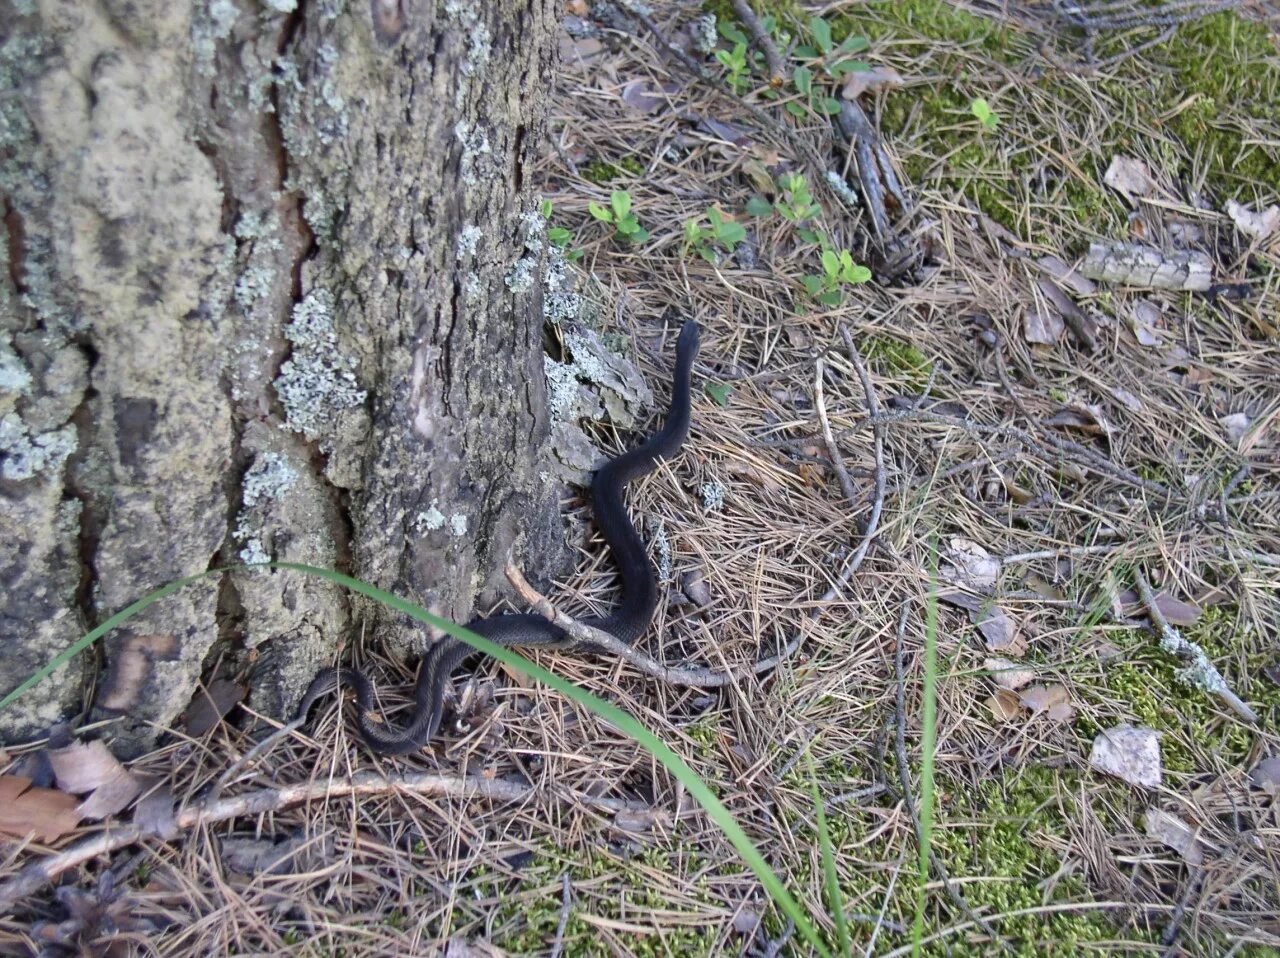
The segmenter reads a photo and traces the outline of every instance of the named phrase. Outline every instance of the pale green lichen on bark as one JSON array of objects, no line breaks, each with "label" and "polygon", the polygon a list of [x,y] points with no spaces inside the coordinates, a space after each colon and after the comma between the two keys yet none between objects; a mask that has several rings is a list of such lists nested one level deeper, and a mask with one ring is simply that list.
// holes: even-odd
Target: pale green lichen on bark
[{"label": "pale green lichen on bark", "polygon": [[317,290],[310,293],[294,308],[292,321],[285,327],[285,334],[294,347],[292,356],[283,365],[275,383],[277,393],[285,409],[287,426],[313,440],[325,438],[341,411],[362,405],[368,393],[357,384],[354,360],[337,351],[338,341],[334,323],[332,297],[327,291]]}]

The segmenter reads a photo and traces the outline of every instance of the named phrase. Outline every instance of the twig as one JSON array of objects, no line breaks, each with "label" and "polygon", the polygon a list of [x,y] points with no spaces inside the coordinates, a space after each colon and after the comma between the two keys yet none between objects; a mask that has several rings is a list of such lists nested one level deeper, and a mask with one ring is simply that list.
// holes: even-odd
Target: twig
[{"label": "twig", "polygon": [[568,872],[561,874],[562,890],[562,901],[557,928],[550,954],[550,958],[558,958],[562,954],[564,937],[571,911],[572,897],[572,888]]},{"label": "twig", "polygon": [[1052,559],[1085,555],[1106,554],[1113,552],[1121,546],[1116,544],[1106,545],[1076,546],[1060,549],[1043,550],[1016,554],[1004,557],[1000,560],[1003,565],[1008,565],[1046,559]]},{"label": "twig", "polygon": [[[918,843],[924,848],[924,838],[919,815],[914,803],[906,744],[906,722],[904,640],[910,605],[909,601],[903,603],[896,629],[895,662],[896,684],[896,743],[895,747],[902,800],[910,818]],[[992,941],[1001,942],[1006,951],[1012,951],[986,919],[975,913],[959,890],[951,881],[944,865],[931,848],[927,848],[930,869],[939,879],[955,906],[979,925]]]},{"label": "twig", "polygon": [[769,74],[769,85],[775,89],[780,87],[789,79],[789,74],[774,42],[746,0],[733,0],[732,5],[736,16],[747,28],[755,43],[764,54]]},{"label": "twig", "polygon": [[820,425],[822,435],[825,442],[842,491],[845,497],[854,508],[858,507],[858,497],[840,451],[832,433],[826,409],[823,386],[825,367],[823,360],[820,355],[815,363],[814,402]]},{"label": "twig", "polygon": [[1186,639],[1172,626],[1159,608],[1153,591],[1146,577],[1139,571],[1135,571],[1135,583],[1140,597],[1160,638],[1160,647],[1188,664],[1179,676],[1187,682],[1216,695],[1245,721],[1256,724],[1259,718],[1252,708],[1236,696],[1200,646]]},{"label": "twig", "polygon": [[[177,810],[174,826],[183,830],[249,815],[264,815],[300,804],[350,796],[380,796],[401,792],[465,800],[482,799],[513,803],[525,802],[541,790],[515,781],[469,776],[463,777],[421,772],[390,776],[377,772],[363,772],[344,779],[324,779],[255,791],[223,799],[196,803]],[[0,885],[0,914],[12,909],[21,898],[32,894],[64,872],[97,857],[157,835],[139,825],[131,824],[107,829],[24,867],[15,877]],[[554,793],[564,801],[588,805],[610,812],[653,810],[647,803],[575,793]]]},{"label": "twig", "polygon": [[[873,425],[873,453],[874,465],[872,505],[863,538],[850,563],[855,570],[860,566],[878,529],[884,503],[886,486],[886,472],[883,455],[883,426]],[[847,328],[841,323],[839,329],[850,359],[854,365],[862,385],[869,418],[876,419],[880,414],[880,408],[870,376]]]}]

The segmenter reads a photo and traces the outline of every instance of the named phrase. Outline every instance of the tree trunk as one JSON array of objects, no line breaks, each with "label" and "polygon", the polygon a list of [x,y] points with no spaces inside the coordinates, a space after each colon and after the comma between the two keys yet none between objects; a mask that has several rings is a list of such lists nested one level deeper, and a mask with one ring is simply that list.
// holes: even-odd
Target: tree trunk
[{"label": "tree trunk", "polygon": [[[3,517],[0,695],[6,694],[92,626],[168,580],[243,561],[288,560],[341,569],[463,621],[515,544],[533,565],[562,551],[554,498],[543,464],[548,429],[541,345],[541,221],[523,187],[538,139],[553,50],[552,0],[509,2],[211,0],[196,11],[160,0],[0,0],[0,175],[9,268],[0,287],[0,507]],[[201,675],[234,673],[249,680],[257,707],[279,715],[351,632],[356,610],[341,589],[297,574],[255,570],[212,576],[158,603],[0,713],[0,739],[13,741],[80,714],[94,695],[100,714],[125,716],[114,727],[124,749],[143,749],[184,710]],[[409,649],[428,639],[399,619],[365,611],[382,638]]]}]

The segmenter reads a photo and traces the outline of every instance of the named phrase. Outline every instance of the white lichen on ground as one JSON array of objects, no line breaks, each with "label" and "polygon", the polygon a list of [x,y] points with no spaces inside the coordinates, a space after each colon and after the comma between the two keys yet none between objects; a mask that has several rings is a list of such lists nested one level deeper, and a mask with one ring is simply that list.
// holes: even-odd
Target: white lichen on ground
[{"label": "white lichen on ground", "polygon": [[855,208],[859,206],[860,202],[857,194],[840,174],[828,169],[825,174],[827,180],[833,191],[849,206]]},{"label": "white lichen on ground", "polygon": [[659,580],[665,582],[671,580],[673,568],[671,544],[665,528],[665,520],[657,518],[650,521],[651,540],[656,559],[655,563]]},{"label": "white lichen on ground", "polygon": [[360,406],[366,399],[366,391],[358,387],[354,361],[338,351],[331,294],[321,290],[312,292],[294,308],[292,320],[284,329],[286,337],[293,345],[293,354],[282,366],[274,385],[286,412],[287,426],[314,441],[326,434],[341,410]]},{"label": "white lichen on ground", "polygon": [[723,508],[727,491],[725,486],[717,480],[701,484],[700,490],[704,511],[718,511]]}]

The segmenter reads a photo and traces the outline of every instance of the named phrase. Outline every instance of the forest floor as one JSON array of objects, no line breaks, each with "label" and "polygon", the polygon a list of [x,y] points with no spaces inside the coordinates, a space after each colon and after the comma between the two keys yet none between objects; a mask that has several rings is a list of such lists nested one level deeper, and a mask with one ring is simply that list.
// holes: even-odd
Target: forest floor
[{"label": "forest floor", "polygon": [[[836,954],[1108,953],[1268,955],[1280,947],[1280,232],[1263,213],[1280,199],[1280,28],[1255,5],[1188,23],[1134,54],[1158,29],[1101,30],[1091,50],[1065,24],[1005,17],[1000,3],[901,2],[778,4],[771,35],[789,58],[776,88],[750,42],[738,58],[730,3],[720,3],[722,59],[696,53],[698,80],[635,21],[590,22],[564,35],[538,191],[605,342],[632,359],[664,403],[676,329],[690,315],[702,325],[691,434],[681,453],[628,491],[675,602],[661,610],[644,648],[663,663],[743,668],[804,636],[777,669],[712,690],[671,685],[602,658],[540,652],[534,660],[630,712],[682,757],[726,806]],[[552,691],[490,666],[463,694],[468,723],[451,725],[433,751],[380,764],[533,784],[518,800],[358,793],[191,830],[184,841],[148,844],[115,869],[132,888],[117,924],[164,916],[169,930],[148,936],[159,953],[365,955],[448,954],[629,955],[811,954],[733,845],[664,765],[616,729]],[[881,255],[867,213],[821,176],[852,168],[827,113],[848,81],[893,159],[911,210],[889,205],[901,257]],[[1209,261],[1213,291],[1141,288],[1081,275],[1089,245],[1122,240]],[[374,762],[330,708],[308,737],[282,742],[265,760],[276,785],[350,777]],[[611,568],[580,495],[566,503],[580,570],[550,594],[570,614],[608,607]],[[194,790],[246,748],[235,729],[217,728],[178,772]],[[1224,684],[1208,691],[1190,680],[1189,660],[1151,626],[1151,604],[1216,668]],[[656,4],[652,20],[666,40],[688,49],[696,5]],[[169,752],[133,764],[174,775]],[[631,437],[600,429],[607,452]]]}]

